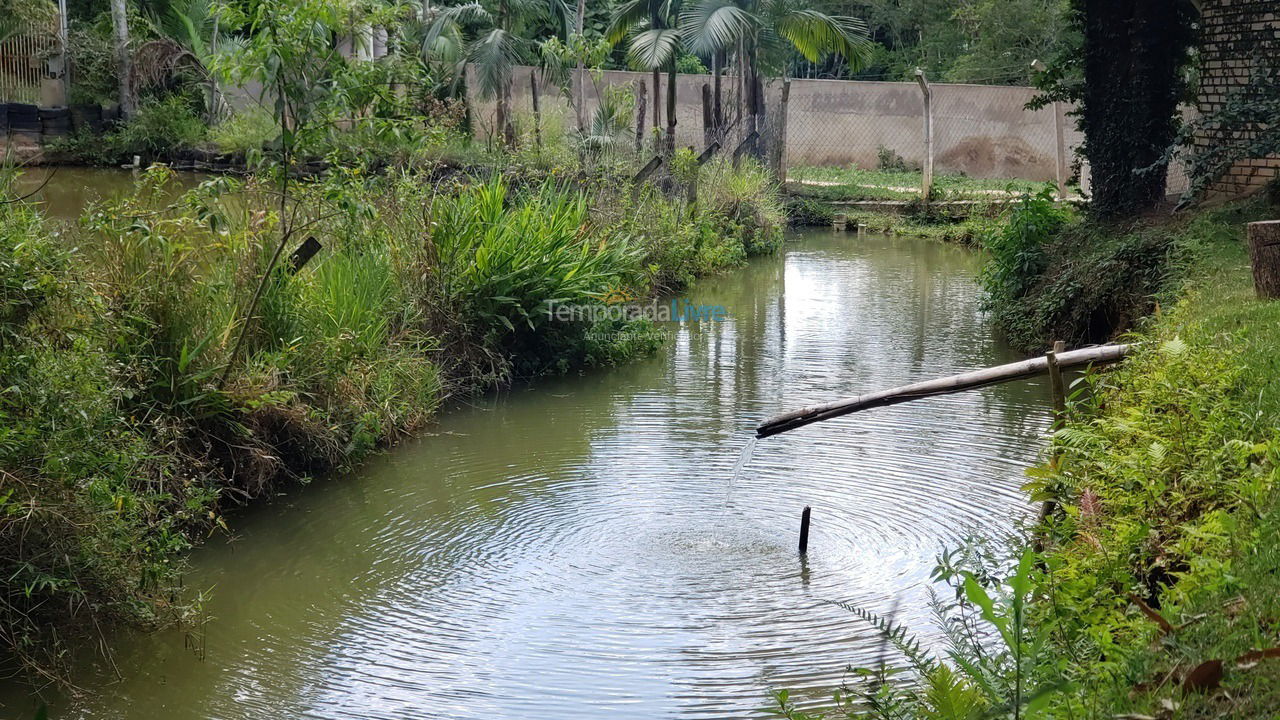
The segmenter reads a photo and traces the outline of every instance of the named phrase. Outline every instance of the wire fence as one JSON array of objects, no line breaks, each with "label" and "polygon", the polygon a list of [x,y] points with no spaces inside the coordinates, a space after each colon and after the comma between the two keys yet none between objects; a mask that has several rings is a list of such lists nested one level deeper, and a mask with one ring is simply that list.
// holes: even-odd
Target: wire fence
[{"label": "wire fence", "polygon": [[[763,88],[757,112],[749,111],[751,92],[740,77],[731,73],[722,77],[717,95],[713,78],[705,75],[676,75],[674,146],[701,152],[716,142],[722,154],[746,150],[774,168],[791,185],[818,192],[829,186],[831,195],[872,199],[899,199],[920,195],[931,167],[932,187],[942,195],[979,197],[1005,195],[1051,184],[1067,197],[1088,189],[1088,169],[1076,151],[1083,140],[1070,114],[1074,108],[1057,102],[1033,111],[1027,107],[1038,91],[1024,86],[799,79],[769,81]],[[627,125],[619,130],[619,144],[631,144],[640,164],[662,149],[667,127],[668,78],[644,73],[608,71],[584,78],[584,126],[590,133],[601,97],[625,96]],[[527,126],[536,114],[542,137],[576,125],[575,113],[559,89],[547,82],[536,68],[517,68],[511,98],[512,115]],[[495,102],[474,95],[469,99],[476,133],[484,138],[496,135]],[[1181,193],[1188,185],[1180,167],[1170,168],[1169,194]]]}]

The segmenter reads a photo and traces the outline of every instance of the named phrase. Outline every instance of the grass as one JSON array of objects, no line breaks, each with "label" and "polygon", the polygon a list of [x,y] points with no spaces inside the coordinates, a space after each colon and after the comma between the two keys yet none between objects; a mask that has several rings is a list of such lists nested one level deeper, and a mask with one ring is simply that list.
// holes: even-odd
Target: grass
[{"label": "grass", "polygon": [[[867,169],[851,167],[800,167],[788,169],[788,191],[829,200],[895,200],[908,201],[919,197],[923,180],[922,171],[907,169]],[[949,200],[973,199],[982,200],[1036,191],[1043,183],[1014,179],[986,179],[950,174],[939,174],[934,177],[934,191],[936,199]]]},{"label": "grass", "polygon": [[659,329],[644,321],[551,321],[550,303],[599,304],[608,290],[622,287],[641,297],[738,264],[749,254],[770,252],[779,246],[783,219],[775,190],[762,171],[749,165],[738,171],[720,164],[705,167],[697,204],[685,194],[568,179],[527,179],[514,172],[435,185],[427,175],[336,169],[322,178],[293,183],[294,244],[312,234],[324,249],[298,272],[278,268],[269,278],[240,356],[231,353],[252,295],[283,229],[273,186],[260,179],[214,178],[175,198],[172,171],[157,165],[143,174],[133,194],[90,208],[75,228],[56,227],[23,202],[0,206],[0,466],[0,666],[55,682],[69,646],[115,623],[153,624],[182,619],[189,611],[176,584],[186,549],[226,524],[227,508],[271,495],[282,483],[303,481],[350,464],[427,423],[446,398],[522,377],[619,363],[652,351],[662,339]]},{"label": "grass", "polygon": [[[1097,379],[1094,399],[1080,403],[1071,423],[1054,438],[1064,460],[1046,478],[1047,488],[1066,497],[1065,514],[1051,523],[1052,550],[1047,558],[1056,608],[1046,608],[1040,621],[1054,629],[1060,651],[1073,659],[1060,667],[1074,688],[1059,705],[1093,717],[1122,713],[1159,714],[1172,703],[1182,717],[1265,717],[1280,694],[1280,674],[1274,660],[1234,663],[1243,652],[1280,646],[1275,603],[1280,584],[1275,575],[1275,539],[1280,530],[1280,374],[1280,304],[1256,300],[1242,238],[1243,222],[1274,213],[1257,203],[1204,214],[1175,231],[1174,243],[1182,257],[1168,292],[1180,298],[1140,330],[1145,348],[1120,370]],[[1225,660],[1224,690],[1183,693],[1181,682],[1192,669],[1208,660]],[[1164,633],[1131,597],[1139,597],[1176,628]]]}]

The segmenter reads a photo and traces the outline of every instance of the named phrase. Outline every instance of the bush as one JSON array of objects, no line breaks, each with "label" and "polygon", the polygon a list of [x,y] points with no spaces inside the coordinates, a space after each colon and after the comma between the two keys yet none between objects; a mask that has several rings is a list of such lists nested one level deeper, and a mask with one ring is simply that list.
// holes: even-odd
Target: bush
[{"label": "bush", "polygon": [[983,245],[989,255],[981,278],[987,294],[985,305],[1014,346],[1026,350],[1041,349],[1060,339],[1071,345],[1105,341],[1149,312],[1175,266],[1179,253],[1168,228],[1139,225],[1124,226],[1071,219],[1069,213],[1053,203],[1048,189],[1035,196],[1026,196],[1005,221],[983,236]]},{"label": "bush", "polygon": [[[335,167],[322,178],[291,183],[295,212],[280,213],[276,185],[218,177],[180,195],[172,191],[173,171],[155,165],[142,174],[133,193],[90,208],[69,235],[57,235],[25,204],[0,204],[0,447],[0,650],[43,672],[56,667],[68,624],[125,620],[149,622],[183,615],[176,585],[182,554],[195,538],[221,526],[224,506],[271,494],[280,484],[345,466],[422,424],[452,389],[490,386],[516,376],[616,363],[655,349],[662,334],[647,320],[553,321],[546,312],[553,303],[602,304],[610,287],[641,297],[778,246],[782,217],[772,186],[756,167],[734,172],[722,167],[697,205],[646,190],[637,203],[610,184],[589,195],[571,182],[544,181],[518,187],[502,178],[438,186],[410,173],[374,177],[359,169]],[[304,268],[278,267],[268,277],[239,355],[231,357],[254,292],[283,236],[290,249],[309,233],[324,247]],[[133,137],[184,136],[185,110],[169,103],[139,117]]]},{"label": "bush", "polygon": [[206,125],[188,99],[180,95],[172,95],[161,100],[143,104],[132,118],[112,134],[108,141],[122,157],[131,154],[140,154],[147,158],[165,157],[175,149],[194,146],[202,141],[207,133]]},{"label": "bush", "polygon": [[208,138],[222,153],[249,153],[261,151],[263,146],[275,139],[278,133],[275,119],[265,110],[248,109],[234,114],[229,118],[209,129]]}]

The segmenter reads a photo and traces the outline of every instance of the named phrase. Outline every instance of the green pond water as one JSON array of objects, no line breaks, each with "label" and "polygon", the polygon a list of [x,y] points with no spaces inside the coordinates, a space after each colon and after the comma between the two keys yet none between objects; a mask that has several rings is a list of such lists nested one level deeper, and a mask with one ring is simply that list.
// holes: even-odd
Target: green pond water
[{"label": "green pond water", "polygon": [[[13,192],[20,197],[28,197],[29,201],[37,204],[46,215],[57,220],[69,221],[77,219],[89,203],[108,199],[132,190],[132,179],[138,176],[139,172],[103,168],[54,166],[29,168],[14,185]],[[193,187],[209,176],[191,172],[176,172],[173,187],[175,193]]]},{"label": "green pond water", "polygon": [[[329,477],[234,515],[232,537],[214,536],[193,555],[186,586],[210,592],[204,626],[108,636],[118,674],[102,660],[81,662],[74,677],[83,693],[51,698],[52,718],[258,719],[262,718],[617,719],[764,717],[770,688],[788,688],[806,703],[826,703],[850,664],[875,664],[884,648],[874,632],[831,601],[892,613],[928,641],[937,638],[928,606],[929,572],[939,551],[972,533],[1007,534],[1031,508],[1018,488],[1048,426],[1048,391],[1042,381],[1029,381],[875,410],[760,441],[736,479],[733,472],[756,421],[774,413],[840,397],[1013,360],[979,313],[975,255],[925,240],[814,231],[794,234],[783,253],[701,282],[680,297],[728,309],[725,321],[666,325],[670,341],[655,357],[616,369],[542,381],[471,401],[444,412],[427,433],[374,459],[351,475]],[[796,554],[798,519],[805,504],[814,508],[808,559]],[[9,689],[0,702],[22,717],[35,706],[21,689]]]}]

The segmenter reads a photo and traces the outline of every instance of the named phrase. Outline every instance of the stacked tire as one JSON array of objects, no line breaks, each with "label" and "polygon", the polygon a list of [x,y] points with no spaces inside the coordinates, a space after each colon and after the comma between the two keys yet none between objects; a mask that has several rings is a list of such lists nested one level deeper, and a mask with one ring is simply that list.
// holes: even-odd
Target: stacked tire
[{"label": "stacked tire", "polygon": [[95,103],[86,105],[72,105],[70,109],[71,129],[78,133],[87,133],[95,135],[102,134],[104,127],[103,108]]},{"label": "stacked tire", "polygon": [[9,136],[19,143],[40,144],[42,131],[42,123],[39,108],[35,105],[20,103],[10,103],[7,108],[8,112]]},{"label": "stacked tire", "polygon": [[46,138],[67,137],[71,132],[71,115],[69,109],[65,107],[57,107],[55,108],[43,108],[39,109],[41,125],[41,131]]}]

